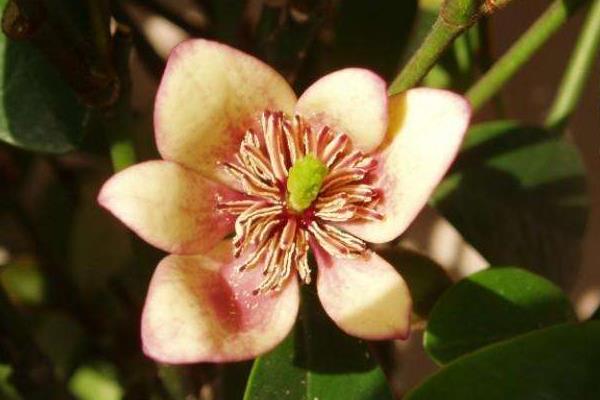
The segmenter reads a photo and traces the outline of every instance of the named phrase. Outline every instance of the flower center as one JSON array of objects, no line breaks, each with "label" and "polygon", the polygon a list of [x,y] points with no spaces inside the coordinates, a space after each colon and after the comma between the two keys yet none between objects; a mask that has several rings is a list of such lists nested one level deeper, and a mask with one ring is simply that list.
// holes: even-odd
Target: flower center
[{"label": "flower center", "polygon": [[245,199],[219,203],[219,209],[235,217],[234,256],[245,258],[240,271],[261,266],[264,279],[256,290],[256,294],[281,289],[294,269],[304,283],[311,283],[311,272],[308,262],[309,246],[317,245],[334,257],[343,258],[362,258],[369,250],[364,242],[341,229],[337,224],[365,220],[380,220],[384,216],[374,209],[380,199],[380,193],[372,186],[370,176],[377,165],[374,159],[353,148],[347,135],[326,126],[316,130],[300,116],[288,117],[282,113],[265,111],[260,116],[259,130],[248,129],[233,161],[224,164],[224,168],[238,183],[237,189],[245,194]]},{"label": "flower center", "polygon": [[307,209],[317,197],[328,171],[327,166],[313,155],[310,154],[296,161],[289,171],[287,183],[288,197],[288,202],[291,209],[298,212],[301,212]]}]

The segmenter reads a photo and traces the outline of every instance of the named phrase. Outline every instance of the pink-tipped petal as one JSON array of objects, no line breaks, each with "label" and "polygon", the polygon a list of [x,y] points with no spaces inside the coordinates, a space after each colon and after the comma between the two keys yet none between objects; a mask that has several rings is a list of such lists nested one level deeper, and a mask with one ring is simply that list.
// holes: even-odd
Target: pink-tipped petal
[{"label": "pink-tipped petal", "polygon": [[379,146],[385,135],[388,122],[386,84],[379,76],[369,70],[357,68],[349,68],[334,72],[321,78],[307,89],[299,99],[295,111],[306,118],[314,125],[327,125],[346,133],[351,139],[354,147],[365,152],[370,152]]},{"label": "pink-tipped petal", "polygon": [[391,97],[389,104],[390,121],[387,135],[381,148],[377,150],[378,166],[376,172],[375,187],[379,188],[383,200],[377,205],[377,210],[384,215],[384,219],[380,221],[341,224],[344,229],[369,242],[382,243],[393,240],[405,230],[426,203],[431,193],[442,178],[457,154],[470,120],[471,110],[467,100],[460,96],[451,92],[437,89],[419,88]]},{"label": "pink-tipped petal", "polygon": [[252,291],[259,285],[263,277],[260,268],[238,272],[241,261],[233,258],[231,241],[224,241],[209,254],[194,256],[168,256],[158,265],[151,282],[142,317],[142,338],[145,354],[158,361],[168,363],[221,362],[239,361],[255,357],[270,350],[286,337],[295,322],[299,303],[299,292],[296,277],[290,279],[280,292],[253,295]]},{"label": "pink-tipped petal", "polygon": [[317,246],[312,245],[318,265],[317,289],[320,300],[326,312],[339,327],[348,334],[370,340],[397,339],[405,339],[409,336],[410,324],[410,316],[412,303],[410,293],[405,282],[393,267],[375,253],[369,251],[363,259],[350,260],[332,257]]},{"label": "pink-tipped petal", "polygon": [[239,148],[239,144],[246,129],[256,125],[259,114],[265,110],[292,112],[296,99],[294,92],[284,79],[274,70],[254,57],[222,44],[201,39],[187,40],[176,47],[170,55],[156,98],[154,118],[157,146],[161,155],[165,159],[179,162],[202,173],[206,176],[213,177],[221,175],[215,169],[219,161],[230,161],[232,156]]},{"label": "pink-tipped petal", "polygon": [[111,177],[103,186],[98,197],[98,202],[149,243],[167,252],[179,254],[195,254],[209,250],[222,240],[233,228],[233,218],[217,210],[217,199],[230,200],[237,199],[240,195],[221,184],[208,180],[196,172],[173,162],[163,161],[148,161],[128,168]]}]

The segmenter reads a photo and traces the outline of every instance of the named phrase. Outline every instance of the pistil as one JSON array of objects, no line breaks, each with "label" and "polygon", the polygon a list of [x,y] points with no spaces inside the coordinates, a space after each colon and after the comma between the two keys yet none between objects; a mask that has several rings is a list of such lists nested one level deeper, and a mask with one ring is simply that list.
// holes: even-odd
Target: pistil
[{"label": "pistil", "polygon": [[358,258],[364,256],[369,250],[363,241],[337,227],[335,223],[380,219],[384,217],[374,209],[381,195],[369,182],[369,175],[375,170],[376,161],[357,150],[353,150],[348,137],[325,126],[316,131],[298,115],[290,119],[282,113],[266,111],[260,116],[260,131],[248,130],[233,161],[223,166],[237,180],[246,199],[220,203],[218,208],[236,217],[234,242],[234,257],[244,257],[245,263],[240,267],[240,271],[262,267],[263,281],[255,290],[256,294],[281,289],[293,271],[297,271],[301,280],[308,284],[311,280],[311,272],[308,262],[309,242],[315,243],[336,258]]}]

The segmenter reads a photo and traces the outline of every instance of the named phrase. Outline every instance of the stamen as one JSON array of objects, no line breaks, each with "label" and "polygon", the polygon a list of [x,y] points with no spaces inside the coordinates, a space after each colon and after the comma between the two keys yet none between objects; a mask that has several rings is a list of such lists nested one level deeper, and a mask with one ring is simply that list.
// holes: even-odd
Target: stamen
[{"label": "stamen", "polygon": [[348,154],[342,157],[339,161],[339,162],[333,165],[333,168],[339,168],[354,167],[356,163],[356,162],[361,160],[363,156],[362,152],[361,152],[357,150],[353,150]]},{"label": "stamen", "polygon": [[357,258],[361,255],[352,247],[351,247],[346,243],[322,228],[317,222],[313,221],[308,228],[320,245],[331,254],[339,258]]},{"label": "stamen", "polygon": [[290,165],[294,165],[295,162],[303,156],[300,153],[300,146],[298,142],[298,138],[291,123],[288,121],[284,121],[283,126],[283,131],[285,135],[288,151],[290,158]]},{"label": "stamen", "polygon": [[292,245],[295,236],[297,223],[295,218],[289,218],[282,232],[280,244],[280,248],[284,250],[288,248]]},{"label": "stamen", "polygon": [[276,178],[280,181],[282,181],[286,178],[287,172],[282,154],[281,143],[281,135],[282,131],[281,124],[281,115],[278,113],[273,113],[265,112],[261,119],[261,123],[265,137],[266,146],[272,168]]},{"label": "stamen", "polygon": [[[223,169],[237,180],[246,199],[218,202],[218,209],[235,216],[233,244],[235,258],[244,255],[246,262],[238,268],[240,272],[261,266],[263,279],[252,293],[257,294],[281,290],[295,269],[301,281],[307,284],[311,282],[311,270],[308,260],[309,244],[317,245],[334,257],[356,259],[364,256],[369,251],[364,241],[337,227],[335,223],[363,220],[376,221],[383,219],[383,215],[374,208],[381,199],[380,193],[370,184],[369,174],[375,170],[377,163],[375,159],[353,149],[348,136],[324,126],[319,128],[318,133],[300,116],[289,118],[280,112],[265,111],[259,118],[259,131],[247,130],[243,138],[239,150],[231,162],[223,164]],[[312,179],[318,171],[320,175],[318,180]]]},{"label": "stamen", "polygon": [[258,202],[255,200],[239,200],[236,201],[221,202],[217,204],[217,208],[225,211],[232,214],[240,214],[247,209],[252,206]]},{"label": "stamen", "polygon": [[326,147],[331,140],[331,131],[329,127],[326,126],[321,128],[317,135],[317,149],[316,153],[321,160],[324,160],[324,151]]},{"label": "stamen", "polygon": [[328,191],[339,187],[345,185],[355,182],[363,180],[365,178],[367,171],[356,168],[344,168],[342,169],[337,169],[328,175],[325,179],[322,187],[320,192],[324,193]]},{"label": "stamen", "polygon": [[347,144],[349,140],[347,136],[343,134],[339,134],[332,140],[327,144],[323,151],[322,158],[327,166],[331,167],[338,155],[344,151]]}]

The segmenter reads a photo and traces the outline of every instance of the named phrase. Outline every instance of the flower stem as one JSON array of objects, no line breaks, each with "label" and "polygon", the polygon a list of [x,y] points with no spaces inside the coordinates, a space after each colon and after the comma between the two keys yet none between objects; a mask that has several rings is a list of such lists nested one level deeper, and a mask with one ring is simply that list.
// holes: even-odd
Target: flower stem
[{"label": "flower stem", "polygon": [[411,88],[420,82],[434,65],[448,47],[460,34],[473,25],[483,16],[492,14],[509,3],[513,0],[445,0],[442,4],[436,21],[420,47],[391,84],[388,91],[390,96]]},{"label": "flower stem", "polygon": [[528,62],[531,57],[568,19],[581,5],[585,4],[589,0],[555,0],[549,7],[538,19],[521,37],[474,86],[469,89],[466,96],[470,101],[474,110],[478,109],[497,93],[504,84],[523,66]]},{"label": "flower stem", "polygon": [[111,137],[110,148],[110,155],[114,171],[117,172],[128,167],[136,162],[136,156],[133,142],[131,138],[123,135],[115,135]]},{"label": "flower stem", "polygon": [[588,78],[597,55],[600,44],[600,0],[595,0],[592,4],[569,63],[553,104],[547,116],[545,123],[546,127],[552,130],[559,130],[564,127],[575,108],[583,90],[585,82]]},{"label": "flower stem", "polygon": [[429,71],[452,42],[465,28],[458,25],[451,25],[446,22],[439,16],[421,46],[390,85],[388,92],[392,95],[402,92],[416,85]]}]

